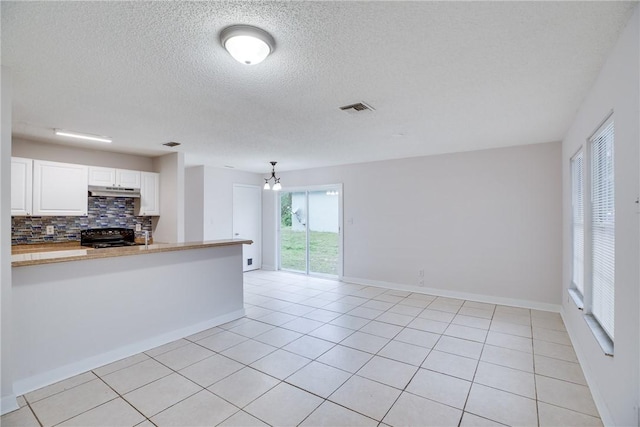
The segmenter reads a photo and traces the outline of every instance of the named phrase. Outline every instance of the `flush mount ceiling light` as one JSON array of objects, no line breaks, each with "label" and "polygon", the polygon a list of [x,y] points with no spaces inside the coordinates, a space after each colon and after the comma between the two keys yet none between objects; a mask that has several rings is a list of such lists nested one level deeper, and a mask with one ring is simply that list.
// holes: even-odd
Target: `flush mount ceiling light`
[{"label": "flush mount ceiling light", "polygon": [[111,143],[112,139],[108,137],[76,132],[59,129],[54,129],[55,135],[87,140],[96,142]]},{"label": "flush mount ceiling light", "polygon": [[221,43],[234,59],[244,64],[253,65],[260,63],[275,49],[275,42],[272,36],[265,31],[259,28],[247,25],[233,25],[222,30],[220,34],[220,39]]},{"label": "flush mount ceiling light", "polygon": [[[267,179],[265,179],[265,183],[263,188],[266,190],[272,189],[273,191],[277,191],[281,190],[282,187],[280,183],[280,179],[276,177],[275,172],[275,165],[278,163],[274,161],[271,161],[272,169],[271,176]],[[273,187],[271,187],[269,183],[273,179],[274,183]]]}]

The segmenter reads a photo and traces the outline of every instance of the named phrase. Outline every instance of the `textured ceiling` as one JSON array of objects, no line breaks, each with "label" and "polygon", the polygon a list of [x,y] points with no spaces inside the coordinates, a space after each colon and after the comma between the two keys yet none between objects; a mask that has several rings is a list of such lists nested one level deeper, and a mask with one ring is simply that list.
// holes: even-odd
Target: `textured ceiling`
[{"label": "textured ceiling", "polygon": [[[1,64],[13,71],[13,135],[61,144],[51,129],[60,128],[114,137],[110,150],[153,155],[175,150],[160,145],[168,141],[181,141],[187,164],[230,165],[243,170],[267,172],[271,160],[279,161],[278,170],[287,170],[562,140],[563,135],[637,2],[114,2],[1,2]],[[242,23],[258,26],[270,32],[276,40],[276,51],[261,64],[249,67],[236,62],[219,44],[218,34],[225,26]],[[376,109],[356,116],[342,111],[337,107],[362,101]]]}]

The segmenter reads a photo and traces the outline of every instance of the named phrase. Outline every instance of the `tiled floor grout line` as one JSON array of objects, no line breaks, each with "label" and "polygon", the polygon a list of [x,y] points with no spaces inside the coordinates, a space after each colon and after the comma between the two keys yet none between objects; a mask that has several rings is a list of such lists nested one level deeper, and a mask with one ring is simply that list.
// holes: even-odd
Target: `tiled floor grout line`
[{"label": "tiled floor grout line", "polygon": [[[240,362],[236,360],[236,362],[243,364],[243,368],[228,375],[216,381],[216,383],[225,379],[245,368],[249,368],[275,379],[280,382],[278,384],[261,394],[251,401],[249,402],[241,408],[239,408],[240,411],[247,412],[243,410],[253,402],[257,400],[269,391],[276,387],[279,384],[284,383],[297,388],[308,393],[310,393],[324,400],[323,401],[323,402],[329,400],[312,392],[303,389],[294,384],[292,384],[286,381],[286,379],[292,376],[296,373],[301,370],[309,364],[315,361],[319,363],[323,363],[316,360],[324,354],[329,351],[333,348],[339,344],[331,342],[334,346],[319,355],[314,359],[310,359],[310,362],[301,367],[283,379],[278,378],[273,376],[268,373],[255,368],[251,365],[275,352],[279,349],[298,356],[301,356],[297,354],[284,349],[283,347],[287,345],[288,345],[288,343],[280,347],[276,347],[276,350],[267,354],[247,365],[242,362]],[[318,339],[322,339],[306,334],[301,335],[303,336],[296,338],[299,339],[305,336],[309,336]],[[261,421],[266,423],[267,425],[266,421],[262,420],[255,415],[253,414],[249,414],[255,417]],[[223,350],[224,351],[225,351],[234,347],[242,343],[239,343],[235,345]],[[226,356],[220,352],[216,352],[214,351],[215,354],[219,354],[224,357],[228,357]],[[344,381],[341,385],[341,386],[350,378],[354,375],[356,374],[351,374],[351,376]],[[233,405],[233,403],[228,401],[221,396],[217,396],[219,397]],[[256,335],[258,336],[251,338],[247,338],[250,340],[255,340],[255,338],[260,335]],[[316,406],[316,409],[307,415],[307,417],[311,415],[317,408]],[[270,330],[272,330],[278,328],[278,326],[275,326],[275,327]],[[229,330],[226,331],[234,333],[233,331]],[[204,388],[208,390],[208,386]],[[213,351],[213,350],[206,348],[211,351]],[[266,324],[268,323],[262,322],[260,322]],[[202,346],[201,347],[205,348],[207,347]],[[232,415],[228,418],[230,418],[234,415]],[[270,331],[266,331],[265,333],[269,332]],[[198,363],[197,361],[193,364]],[[328,366],[332,366],[330,365],[325,365]],[[321,404],[317,406],[323,405]],[[331,341],[326,341],[329,342]],[[235,359],[230,359],[233,360]],[[331,367],[334,368],[336,367]],[[340,368],[335,368],[338,369]],[[363,415],[365,414],[360,414]]]},{"label": "tiled floor grout line", "polygon": [[[159,381],[175,373],[182,376],[180,373],[165,365],[161,362],[150,356],[155,362],[159,363],[172,371],[172,372],[166,375],[149,382],[141,386],[128,391],[122,395],[112,387],[105,381],[99,375],[98,378],[110,388],[121,398],[128,404],[132,407],[150,422],[155,425],[150,418],[158,414],[148,417],[126,398],[125,395]],[[171,405],[159,412],[159,413],[164,411],[186,399],[202,391],[203,390],[198,390],[198,391]],[[191,380],[183,376],[186,379],[192,382]],[[201,386],[194,382],[200,388]]]},{"label": "tiled floor grout line", "polygon": [[[350,336],[361,330],[358,329],[356,330],[352,330],[351,334],[340,341],[336,343],[337,342],[327,341],[328,342],[332,342],[330,343],[335,344],[330,348],[316,357],[316,358],[311,360],[308,364],[300,368],[293,373],[291,374],[281,381],[284,382],[301,390],[310,393],[323,399],[323,402],[328,401],[334,404],[336,404],[340,406],[344,406],[336,402],[334,402],[328,399],[334,394],[332,393],[326,398],[325,398],[310,391],[302,389],[296,385],[289,382],[287,382],[287,379],[292,376],[297,372],[301,370],[309,364],[315,361],[316,362],[335,369],[338,369],[344,372],[347,372],[351,375],[343,381],[334,391],[334,393],[348,381],[355,376],[357,376],[357,372],[368,363],[375,357],[379,354],[377,353],[373,354],[368,352],[365,352],[371,355],[369,359],[359,370],[354,373],[348,372],[330,365],[328,365],[318,360],[321,356],[337,346],[337,345],[341,345],[340,343],[345,340]],[[302,336],[307,336],[319,339],[323,339],[308,334],[310,333],[321,327],[321,326],[317,328]],[[305,417],[305,420],[315,412],[322,403],[320,405]],[[371,381],[377,382],[386,386],[388,386],[387,384],[381,383],[375,380],[370,379],[365,377],[361,377],[361,378],[365,378]],[[351,347],[345,346],[346,347],[351,348],[358,351],[363,351],[363,350]],[[394,402],[395,403],[400,396],[404,390],[404,388]],[[355,409],[351,408],[347,408],[345,407],[345,408],[353,411],[358,413]],[[373,419],[364,414],[360,413],[360,415],[362,415],[368,418]],[[370,321],[366,324],[373,322],[373,319],[366,319]],[[327,322],[325,322],[325,325],[330,323],[331,321]],[[399,331],[394,337],[398,335],[401,331]],[[285,351],[287,351],[287,350],[281,347],[279,347]],[[416,374],[420,368],[418,365],[418,370],[416,370]],[[340,315],[344,315],[347,313],[343,313]],[[388,339],[389,343],[392,339]],[[378,423],[382,423],[382,419]],[[300,316],[298,317],[304,317],[304,315]],[[405,387],[409,384],[410,380]],[[390,410],[393,405],[388,409]],[[370,334],[368,334],[374,336],[376,335]],[[362,305],[367,303],[366,302],[362,304]],[[298,339],[302,338],[303,337],[299,337]],[[428,356],[425,356],[425,360],[426,358]],[[385,357],[383,356],[378,356],[381,357]],[[384,416],[381,418],[384,419]],[[394,359],[390,359],[388,360],[392,360]],[[304,420],[300,422],[304,422]],[[311,319],[314,320],[316,319]],[[349,329],[351,328],[346,328]],[[291,353],[294,354],[296,353]],[[385,415],[386,417],[386,412]]]},{"label": "tiled floor grout line", "polygon": [[[429,355],[433,350],[433,348],[429,350],[429,352],[425,356],[423,360],[419,366],[418,364],[418,368],[407,382],[401,391],[387,411],[386,411],[384,416],[381,418],[380,423],[384,422],[383,421],[395,405],[400,398],[405,392],[409,393],[411,393],[406,390],[409,385],[413,380],[420,370],[421,366]],[[461,419],[462,417],[462,411],[461,413]]]},{"label": "tiled floor grout line", "polygon": [[[183,399],[178,401],[159,412],[153,415],[154,416],[159,414],[197,394],[203,391],[209,392],[233,406],[238,410],[228,417],[229,418],[235,415],[239,411],[243,411],[243,409],[234,404],[223,397],[212,392],[207,388],[212,386],[216,383],[225,379],[239,371],[250,366],[238,361],[235,362],[242,364],[244,366],[238,370],[233,372],[226,376],[219,379],[212,384],[208,386],[202,386],[189,378],[185,376],[180,372],[174,369],[151,356],[149,356],[157,362],[161,364],[169,369],[174,373],[179,375],[187,380],[191,382],[201,389],[194,393],[188,396]],[[227,357],[223,355],[210,349],[206,349],[214,352],[214,354],[184,367],[182,369],[186,368],[216,355]],[[142,386],[143,387],[165,378],[171,374],[162,377],[148,383]],[[132,407],[134,405],[127,401]],[[255,400],[263,395],[259,395]],[[151,422],[152,422],[150,418],[146,418]],[[122,398],[126,400],[123,395]],[[132,390],[126,393],[130,393]],[[200,347],[207,348],[202,346]],[[136,410],[138,409],[134,407]]]},{"label": "tiled floor grout line", "polygon": [[[94,373],[100,381],[113,391],[115,394],[116,392],[117,397],[113,399],[103,403],[97,406],[101,406],[111,401],[119,398],[126,402],[130,406],[147,420],[150,421],[142,412],[127,400],[116,390],[101,377],[97,375]],[[81,415],[82,414],[78,414],[73,417],[69,419],[71,419],[77,416]],[[87,412],[89,411],[84,411]]]},{"label": "tiled floor grout line", "polygon": [[[483,327],[477,327],[483,323],[480,323],[468,325],[463,323],[455,323],[457,316],[464,316],[479,319],[487,319],[481,315],[481,311],[474,312],[479,316],[474,315],[473,311],[462,313],[461,312],[465,305],[468,301],[462,300],[455,313],[445,310],[439,310],[449,305],[447,298],[434,296],[425,306],[419,303],[419,306],[402,304],[408,300],[411,293],[404,297],[399,301],[386,301],[380,298],[384,295],[394,296],[389,290],[376,294],[371,291],[367,293],[366,290],[370,288],[376,288],[369,286],[364,286],[359,289],[353,287],[341,289],[341,292],[336,292],[338,286],[331,289],[295,302],[264,294],[271,294],[281,296],[277,292],[287,292],[296,293],[292,290],[278,290],[279,286],[274,284],[267,287],[270,289],[263,294],[247,291],[248,294],[254,295],[260,299],[260,304],[279,307],[277,309],[261,306],[260,305],[247,303],[250,307],[255,307],[260,310],[264,310],[269,313],[260,315],[256,317],[245,317],[245,321],[234,325],[229,328],[221,327],[219,331],[207,336],[199,338],[197,341],[184,338],[188,343],[184,345],[195,344],[199,347],[212,352],[212,354],[202,359],[180,368],[184,369],[216,355],[223,356],[240,363],[242,366],[239,370],[235,371],[230,374],[216,380],[214,384],[225,379],[246,368],[250,368],[270,377],[278,381],[276,385],[255,398],[250,402],[241,407],[237,406],[231,402],[219,396],[218,396],[238,410],[231,415],[226,419],[230,418],[241,412],[247,412],[242,409],[259,399],[275,387],[283,383],[318,397],[322,400],[319,405],[309,412],[301,422],[305,420],[327,401],[360,414],[372,420],[370,416],[363,414],[352,408],[330,400],[331,396],[353,377],[365,378],[366,379],[396,390],[400,390],[400,394],[396,398],[389,408],[378,423],[380,425],[384,419],[389,413],[403,393],[407,393],[438,403],[461,411],[461,415],[458,423],[459,425],[462,421],[470,395],[471,389],[476,382],[476,378],[482,358],[488,346],[494,346],[498,348],[525,354],[531,354],[533,361],[533,374],[536,408],[536,417],[540,425],[540,415],[537,384],[537,375],[547,377],[546,375],[538,374],[535,358],[536,352],[534,349],[534,342],[533,331],[534,327],[533,316],[533,312],[528,310],[529,325],[528,326],[532,336],[529,338],[509,332],[499,332],[500,334],[523,338],[529,340],[532,346],[531,353],[507,346],[492,344],[488,344],[487,342],[493,323],[497,321],[506,322],[510,324],[519,325],[519,322],[512,322],[507,319],[503,319],[499,320],[495,319],[499,305],[493,304],[491,311],[491,315],[487,329]],[[462,409],[431,399],[420,396],[408,391],[407,388],[411,383],[415,377],[422,369],[427,370],[450,377],[460,379],[457,376],[423,367],[427,359],[433,352],[444,336],[458,340],[481,343],[482,347],[478,358],[471,357],[443,350],[436,350],[448,354],[471,359],[476,361],[475,367],[471,381],[464,379],[465,381],[470,382],[470,385]],[[369,357],[366,362],[361,365],[355,372],[349,372],[349,376],[330,394],[325,398],[288,382],[287,380],[313,362],[319,363],[344,372],[348,372],[341,369],[326,363],[320,362],[318,359],[328,352],[337,347],[338,345],[353,350],[366,353]],[[406,330],[410,330],[420,332],[438,335],[437,339],[417,366],[412,363],[408,363],[402,360],[397,360],[387,356],[380,354],[391,342],[403,343],[411,345],[416,345],[408,342],[396,340],[396,338]],[[267,341],[263,343],[273,347],[276,349],[262,356],[248,364],[239,361],[221,353],[245,342],[251,341],[261,343],[263,342],[258,339],[260,336],[278,330],[293,331],[301,336],[281,344],[275,345]],[[410,379],[405,383],[403,388],[399,389],[384,382],[357,374],[376,357],[382,358],[392,361],[409,365],[416,368],[416,371],[412,374]],[[251,366],[257,362],[269,356],[278,350],[282,350],[293,355],[309,359],[309,362],[292,372],[287,374],[283,379],[277,378],[261,370]],[[286,349],[284,347],[304,337],[308,337],[324,341],[331,343],[331,347],[318,354],[313,358],[307,357]],[[163,409],[159,413],[163,412],[198,393],[204,390],[206,390],[215,395],[214,393],[190,379],[186,377],[177,370],[176,370],[155,358],[167,353],[182,348],[179,347],[151,356],[143,352],[148,359],[143,360],[108,373],[103,375],[105,376],[123,369],[131,367],[150,359],[159,364],[169,369],[170,373],[147,383],[134,389],[127,391],[129,393],[140,388],[165,378],[172,373],[176,373],[197,386],[199,390],[177,402]],[[212,350],[198,342],[222,332],[228,332],[241,336],[244,340],[220,351]],[[386,341],[382,347],[373,352],[369,350],[363,350],[361,345],[357,343],[349,344],[341,344],[357,333],[364,334],[373,337],[384,339]],[[338,328],[342,328],[349,331],[349,334],[341,338],[337,342],[333,339],[329,340],[309,334],[328,325]],[[253,336],[249,336],[235,333],[233,329],[249,322],[252,321],[269,326],[269,329]],[[363,331],[361,330],[375,321],[398,328],[397,332],[389,337],[388,334],[380,335],[373,333]],[[485,331],[486,333],[482,342],[467,338],[469,336],[473,337],[473,333],[471,335],[464,333],[464,329],[456,331],[461,336],[447,335],[447,329],[453,325],[457,325],[462,327]],[[294,321],[297,319],[305,319],[320,322],[319,326],[304,333],[291,329],[286,328],[286,324]],[[421,329],[410,326],[418,319],[425,319],[431,321],[444,323],[447,325],[442,332],[433,332],[429,330]],[[354,305],[354,307],[345,312],[343,308],[340,312],[324,308],[329,305],[339,302],[349,297],[360,298],[361,300],[358,305],[348,303],[344,302],[345,305]],[[281,313],[293,316],[291,320],[282,324],[274,324],[259,320],[261,317],[265,317],[277,313]],[[352,323],[350,327],[343,326],[338,324],[331,323],[344,316],[349,316],[359,318],[367,322],[354,329],[357,323]],[[426,317],[419,317],[427,310],[435,310],[439,312],[452,314],[453,317],[448,321],[437,320]],[[376,310],[380,312],[374,318],[358,316],[350,313],[358,308],[366,308],[370,310]],[[288,308],[292,309],[297,306],[309,308],[309,311],[302,315],[289,313],[280,311]],[[123,395],[114,390],[101,376],[90,370],[94,376],[98,378],[117,394],[117,396],[123,399],[138,412],[141,412],[125,399]],[[405,318],[412,318],[405,324],[390,323],[383,320],[377,320],[387,313],[405,317],[394,317],[390,316],[388,320],[392,320],[400,322],[405,322]],[[547,339],[539,340],[540,341],[569,348],[573,346],[549,340],[555,338],[546,334]],[[483,385],[485,387],[491,388],[498,391],[521,397],[527,397],[522,395],[496,387]],[[522,372],[530,372],[509,366],[491,362],[483,362],[497,366]],[[548,378],[573,384],[585,387],[584,385],[560,378],[549,376]],[[28,405],[31,412],[38,422],[42,425],[29,402],[25,400],[26,404]],[[568,363],[576,363],[567,360],[550,356],[544,356],[544,357]],[[304,288],[305,284],[298,285],[294,282],[286,285],[287,288],[297,287]],[[475,310],[483,310],[488,311],[481,307],[474,306],[470,303],[467,308]],[[332,300],[320,298],[319,295],[328,294],[336,294],[331,296]],[[322,319],[325,311],[334,313],[335,317],[331,318],[330,314],[323,318],[327,320],[317,320]],[[279,301],[287,304],[283,306],[277,304],[270,304],[269,301]],[[582,412],[566,408],[562,406],[552,405],[570,411],[574,411],[582,414]],[[520,316],[514,313],[504,312],[507,316]],[[366,307],[365,306],[371,302],[378,302],[391,304],[371,304]],[[305,305],[304,301],[313,302],[309,300],[313,300],[314,305]],[[316,318],[306,316],[317,311]],[[416,323],[416,326],[428,327],[429,325],[420,324]],[[261,285],[248,284],[248,287],[257,287]],[[96,406],[98,407],[112,401],[113,399]],[[322,302],[317,300],[329,301],[325,304],[321,306]],[[441,304],[433,304],[440,300],[440,301],[446,301]],[[142,414],[145,419],[151,423],[150,419]],[[546,325],[552,324],[550,317]],[[540,328],[552,331],[556,331],[556,329]],[[69,389],[65,389],[55,394],[62,393]],[[315,290],[319,285],[309,288]],[[416,310],[410,310],[408,307],[416,308]],[[358,302],[351,299],[347,300],[351,302]],[[387,306],[386,309],[380,310],[380,308]],[[70,418],[71,419],[81,414],[77,414]],[[341,297],[337,299],[333,298],[339,295]],[[253,335],[249,328],[249,335]],[[562,341],[558,337],[555,341]],[[477,415],[483,418],[487,419],[485,416]],[[400,306],[407,308],[401,310]],[[53,395],[42,398],[44,399],[53,396]],[[361,314],[369,314],[366,311]],[[419,297],[414,300],[420,301]],[[250,414],[259,419],[256,415]],[[398,311],[390,311],[395,309]],[[462,322],[464,318],[460,318]],[[79,386],[79,384],[71,388]],[[370,314],[374,314],[372,311]],[[466,336],[464,339],[462,336]]]},{"label": "tiled floor grout line", "polygon": [[[488,333],[489,329],[486,336],[479,356],[477,361],[467,394],[462,410],[462,414],[459,422],[459,426],[461,424],[464,417],[464,413],[466,412],[466,409],[473,386],[475,384],[475,380],[480,363],[482,359],[482,355],[485,349],[487,339],[489,334]],[[493,322],[493,317],[495,314],[495,307],[494,307],[490,321],[489,327],[491,326],[491,322]]]},{"label": "tiled floor grout line", "polygon": [[44,425],[39,418],[31,406],[31,404],[25,399],[26,404],[33,415],[40,426],[41,427],[45,426]]},{"label": "tiled floor grout line", "polygon": [[540,426],[540,416],[539,403],[537,386],[536,369],[535,355],[534,342],[533,319],[530,312],[530,323],[531,339],[532,349],[533,369],[533,373],[534,393],[535,401],[536,415],[538,423],[538,426]]}]

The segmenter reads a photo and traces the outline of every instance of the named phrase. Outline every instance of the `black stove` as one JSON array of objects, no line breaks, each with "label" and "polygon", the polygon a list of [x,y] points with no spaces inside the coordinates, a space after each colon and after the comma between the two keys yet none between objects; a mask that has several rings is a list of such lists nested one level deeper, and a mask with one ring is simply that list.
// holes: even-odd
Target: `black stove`
[{"label": "black stove", "polygon": [[81,231],[81,246],[87,246],[95,248],[104,248],[128,246],[135,246],[135,232],[133,229],[121,228],[102,228],[98,229],[89,229]]}]

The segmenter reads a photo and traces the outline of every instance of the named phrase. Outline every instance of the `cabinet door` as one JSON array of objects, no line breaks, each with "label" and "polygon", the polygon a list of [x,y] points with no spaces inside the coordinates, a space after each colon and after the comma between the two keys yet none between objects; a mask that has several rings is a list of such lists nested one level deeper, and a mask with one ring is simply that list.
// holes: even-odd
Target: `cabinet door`
[{"label": "cabinet door", "polygon": [[160,216],[159,199],[159,174],[150,172],[141,172],[141,191],[139,215],[144,216]]},{"label": "cabinet door", "polygon": [[116,182],[116,170],[112,168],[94,167],[89,167],[89,177],[88,184],[94,186],[104,186],[108,187],[115,186]]},{"label": "cabinet door", "polygon": [[34,160],[33,187],[33,216],[82,216],[87,215],[88,203],[88,194],[87,190],[88,180],[88,167],[83,165],[60,163]]},{"label": "cabinet door", "polygon": [[11,168],[11,216],[26,216],[31,215],[32,209],[32,182],[33,160],[24,158],[12,157]]},{"label": "cabinet door", "polygon": [[129,188],[133,188],[137,189],[141,188],[141,172],[139,171],[128,170],[116,169],[115,173],[116,175],[116,185],[120,187]]}]

